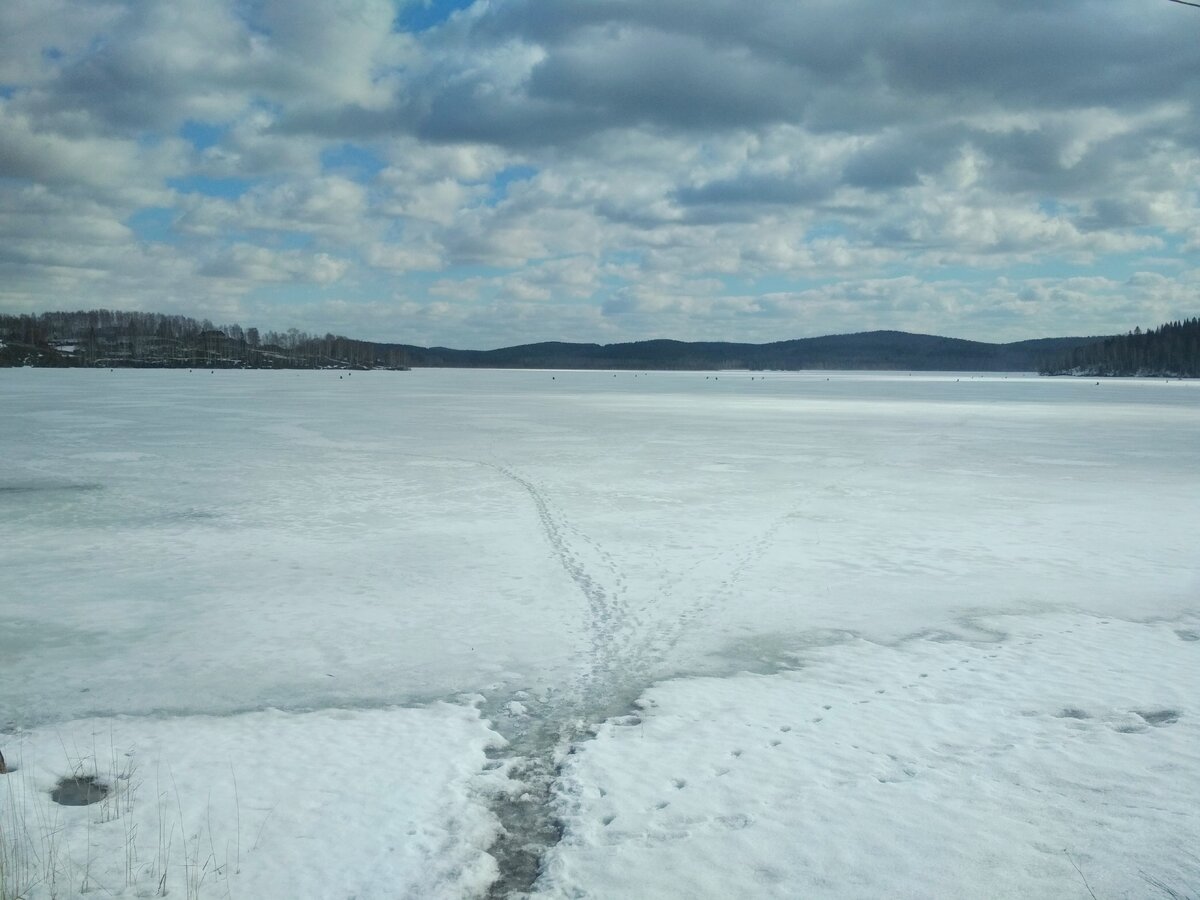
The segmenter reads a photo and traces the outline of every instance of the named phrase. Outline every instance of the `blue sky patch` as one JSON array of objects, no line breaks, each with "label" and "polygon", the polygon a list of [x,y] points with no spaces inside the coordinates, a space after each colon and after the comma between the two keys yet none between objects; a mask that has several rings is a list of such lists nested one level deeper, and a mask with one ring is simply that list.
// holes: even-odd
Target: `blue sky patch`
[{"label": "blue sky patch", "polygon": [[246,178],[212,178],[204,176],[189,176],[178,178],[167,178],[167,186],[174,190],[187,194],[200,194],[205,196],[229,199],[235,199],[241,196],[251,187],[253,182]]},{"label": "blue sky patch", "polygon": [[127,226],[132,229],[139,240],[153,242],[173,242],[177,236],[173,229],[175,214],[173,210],[159,207],[152,207],[139,210],[126,220]]},{"label": "blue sky patch", "polygon": [[319,157],[323,171],[343,175],[364,182],[372,180],[386,167],[384,162],[373,152],[359,145],[344,143],[325,149]]},{"label": "blue sky patch", "polygon": [[491,183],[491,193],[486,205],[495,206],[507,198],[511,184],[530,180],[539,172],[535,167],[520,165],[504,168],[494,176]]},{"label": "blue sky patch", "polygon": [[190,142],[195,149],[201,151],[207,149],[220,143],[228,131],[228,126],[205,123],[189,120],[183,124],[179,131],[180,137]]},{"label": "blue sky patch", "polygon": [[467,8],[472,5],[473,0],[415,0],[404,7],[397,20],[398,30],[409,32],[421,32],[437,26],[445,22],[454,12]]}]

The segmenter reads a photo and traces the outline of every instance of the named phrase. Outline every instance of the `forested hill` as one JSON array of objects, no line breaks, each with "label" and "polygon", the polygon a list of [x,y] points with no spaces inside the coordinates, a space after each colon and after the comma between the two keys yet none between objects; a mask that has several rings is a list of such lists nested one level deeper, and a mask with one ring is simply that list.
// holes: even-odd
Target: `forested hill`
[{"label": "forested hill", "polygon": [[15,316],[0,315],[0,366],[188,368],[405,368],[405,351],[396,346],[351,339],[331,334],[316,337],[292,328],[286,332],[262,332],[235,324],[216,326],[210,321],[154,313],[94,310]]},{"label": "forested hill", "polygon": [[368,368],[443,367],[640,369],[851,369],[949,371],[1035,371],[1049,360],[1100,338],[1051,338],[1003,344],[995,344],[893,331],[878,331],[758,344],[656,340],[603,345],[551,342],[480,351],[369,342],[334,335],[314,336],[294,329],[281,333],[158,314],[98,310],[0,317],[0,365],[249,368]]},{"label": "forested hill", "polygon": [[1101,341],[1074,348],[1048,360],[1039,370],[1041,374],[1059,375],[1064,374],[1116,376],[1200,377],[1200,317],[1166,324],[1143,333],[1139,328],[1126,335],[1107,338]]}]

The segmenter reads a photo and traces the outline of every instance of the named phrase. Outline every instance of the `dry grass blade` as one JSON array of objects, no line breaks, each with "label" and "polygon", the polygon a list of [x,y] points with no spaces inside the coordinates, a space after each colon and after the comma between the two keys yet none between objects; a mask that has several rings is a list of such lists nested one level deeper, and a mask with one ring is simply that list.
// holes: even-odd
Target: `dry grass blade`
[{"label": "dry grass blade", "polygon": [[1071,864],[1079,875],[1092,900],[1099,900],[1090,886],[1085,875],[1080,867],[1071,856],[1068,850],[1064,849],[1064,853]]},{"label": "dry grass blade", "polygon": [[1191,894],[1180,891],[1168,884],[1163,880],[1154,876],[1149,875],[1142,871],[1140,874],[1143,880],[1171,900],[1198,900],[1198,895]]}]

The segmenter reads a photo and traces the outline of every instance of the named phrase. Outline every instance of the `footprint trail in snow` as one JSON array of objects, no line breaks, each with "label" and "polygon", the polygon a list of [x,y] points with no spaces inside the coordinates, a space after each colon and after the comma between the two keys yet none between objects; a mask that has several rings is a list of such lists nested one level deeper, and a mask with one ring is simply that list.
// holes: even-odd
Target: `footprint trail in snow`
[{"label": "footprint trail in snow", "polygon": [[[492,798],[491,805],[504,830],[491,850],[501,870],[488,895],[491,900],[506,900],[527,895],[539,875],[543,857],[563,836],[554,805],[554,788],[563,761],[579,741],[590,739],[600,723],[632,712],[638,695],[666,670],[671,652],[695,621],[714,608],[733,601],[740,580],[769,551],[782,527],[794,514],[782,516],[748,543],[727,553],[728,575],[707,592],[663,621],[647,623],[652,609],[639,610],[628,597],[627,580],[612,556],[566,519],[539,485],[511,467],[478,461],[519,488],[533,507],[549,551],[577,589],[587,618],[588,650],[574,682],[557,691],[500,691],[486,696],[482,711],[509,743],[492,754],[492,766],[505,767],[510,789]],[[672,587],[684,581],[682,575],[671,580]]]}]

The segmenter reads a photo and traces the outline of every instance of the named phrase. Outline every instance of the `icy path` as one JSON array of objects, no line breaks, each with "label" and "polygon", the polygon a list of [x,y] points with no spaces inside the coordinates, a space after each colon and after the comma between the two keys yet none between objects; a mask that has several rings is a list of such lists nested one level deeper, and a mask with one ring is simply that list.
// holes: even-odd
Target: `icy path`
[{"label": "icy path", "polygon": [[[1119,796],[1129,810],[1163,806],[1165,784],[1190,785],[1198,765],[1175,744],[1192,736],[1194,709],[1172,690],[1192,679],[1196,644],[1185,640],[1200,592],[1194,535],[1200,522],[1200,384],[869,375],[738,375],[491,372],[331,373],[15,372],[0,376],[0,566],[7,578],[0,634],[0,740],[38,745],[24,769],[43,781],[66,762],[44,759],[58,732],[96,729],[87,717],[111,716],[148,742],[161,721],[220,734],[278,707],[311,724],[316,758],[348,774],[346,797],[322,806],[336,821],[329,838],[359,844],[355,809],[377,824],[426,788],[455,802],[426,809],[425,834],[446,836],[450,867],[426,896],[490,895],[622,896],[603,856],[666,881],[692,871],[696,896],[724,896],[735,881],[769,897],[805,882],[797,866],[828,872],[828,897],[860,894],[837,881],[864,867],[846,846],[874,847],[897,813],[869,792],[850,832],[794,803],[770,817],[744,798],[810,797],[835,809],[839,785],[867,783],[889,753],[927,772],[901,801],[942,804],[959,789],[1043,814],[1030,798],[987,749],[1012,742],[1012,761],[1054,773],[1058,728],[1078,729],[1068,767],[1085,758],[1153,768],[1153,779]],[[705,875],[704,840],[726,841],[720,821],[784,861]],[[1086,659],[1071,638],[1033,639],[1025,652],[996,637],[1068,619],[1078,633],[1107,616],[1119,636],[1108,646],[1093,632]],[[305,815],[294,808],[279,858],[305,858],[308,875],[290,896],[326,896],[337,869],[302,853]],[[782,728],[789,709],[792,730],[752,769],[723,761],[725,733]],[[985,828],[948,804],[947,822],[973,823],[992,839],[963,852],[974,863],[1029,851],[1026,831]],[[415,884],[432,857],[392,852],[359,896]],[[1101,671],[1067,699],[1045,679],[1099,657],[1121,657],[1130,675]],[[933,845],[903,829],[879,856],[894,873]],[[244,746],[247,771],[273,772],[287,756],[266,726],[261,753]],[[819,860],[784,845],[817,826],[839,837]],[[364,803],[372,778],[393,759],[401,768],[391,801]],[[1070,851],[1087,872],[1097,854],[1088,817]],[[1076,889],[1061,857],[1032,888]],[[909,690],[911,666],[941,661],[947,673]],[[448,766],[424,780],[403,766],[432,756]],[[832,710],[820,725],[796,717],[821,695]],[[1177,854],[1121,859],[1166,873]],[[1108,769],[1087,790],[1113,793]],[[209,773],[194,755],[162,754]],[[285,795],[301,783],[262,779]],[[1137,628],[1175,642],[1150,646]],[[1140,670],[1147,694],[1128,689]]]},{"label": "icy path", "polygon": [[492,806],[500,817],[501,837],[491,851],[500,864],[500,876],[492,886],[489,897],[504,898],[528,894],[544,868],[544,854],[561,840],[560,810],[554,795],[564,757],[578,749],[580,743],[591,738],[601,723],[630,714],[638,693],[667,671],[671,652],[695,618],[730,599],[744,573],[768,547],[783,521],[775,521],[745,547],[735,547],[729,558],[727,576],[698,594],[694,601],[677,609],[673,619],[656,620],[652,606],[638,609],[615,559],[562,517],[540,487],[507,466],[494,469],[525,492],[537,515],[541,533],[547,548],[577,589],[590,643],[576,665],[576,682],[536,697],[521,689],[512,696],[505,689],[493,694],[485,709],[494,725],[506,739],[506,745],[491,752],[516,787],[498,796]]}]

